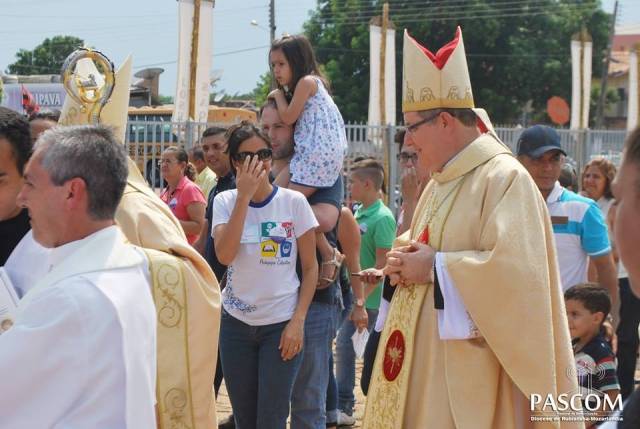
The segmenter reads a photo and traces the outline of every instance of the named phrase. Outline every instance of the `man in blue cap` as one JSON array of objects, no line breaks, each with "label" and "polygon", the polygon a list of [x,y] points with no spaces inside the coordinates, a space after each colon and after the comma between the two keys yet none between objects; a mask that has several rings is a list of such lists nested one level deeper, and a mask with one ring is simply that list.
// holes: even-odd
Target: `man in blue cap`
[{"label": "man in blue cap", "polygon": [[618,300],[617,277],[608,236],[607,227],[601,211],[593,200],[581,196],[561,186],[558,180],[565,161],[566,152],[562,149],[559,136],[555,129],[540,125],[536,125],[525,130],[518,139],[517,152],[518,158],[531,175],[547,203],[552,222],[563,290],[577,284],[588,282],[588,260],[592,260],[597,270],[599,284],[609,291],[612,301],[612,309],[611,313],[617,322],[618,312]]}]

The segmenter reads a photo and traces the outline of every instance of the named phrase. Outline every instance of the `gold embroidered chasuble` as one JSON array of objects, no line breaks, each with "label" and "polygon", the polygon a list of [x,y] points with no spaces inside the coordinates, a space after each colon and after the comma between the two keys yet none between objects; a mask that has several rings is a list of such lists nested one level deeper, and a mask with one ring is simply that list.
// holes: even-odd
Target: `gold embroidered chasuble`
[{"label": "gold embroidered chasuble", "polygon": [[187,242],[183,230],[168,206],[159,199],[147,185],[133,161],[129,160],[129,175],[123,198],[116,214],[116,220],[131,243],[143,247],[148,257],[153,284],[153,296],[158,317],[157,404],[159,428],[171,428],[212,429],[217,428],[217,424],[213,386],[217,356],[220,315],[220,293],[218,283],[209,265]]},{"label": "gold embroidered chasuble", "polygon": [[550,221],[544,201],[530,176],[502,143],[487,133],[476,139],[440,172],[433,175],[418,204],[410,230],[397,239],[394,247],[405,245],[411,239],[417,240],[428,225],[429,245],[444,256],[444,264],[481,336],[470,340],[439,340],[433,284],[414,285],[396,290],[380,341],[366,405],[364,428],[462,428],[581,427],[582,423],[530,422],[529,395],[536,393],[545,396],[573,392],[577,387],[573,358]]}]

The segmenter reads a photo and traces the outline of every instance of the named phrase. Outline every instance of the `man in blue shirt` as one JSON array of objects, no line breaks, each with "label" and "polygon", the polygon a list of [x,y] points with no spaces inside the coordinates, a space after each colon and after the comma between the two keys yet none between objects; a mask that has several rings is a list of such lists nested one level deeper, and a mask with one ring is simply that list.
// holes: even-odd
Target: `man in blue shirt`
[{"label": "man in blue shirt", "polygon": [[[223,290],[224,286],[222,279],[227,269],[226,265],[221,264],[215,253],[213,238],[211,232],[212,211],[213,201],[216,195],[226,190],[235,189],[235,178],[230,167],[229,156],[226,152],[227,146],[225,135],[227,129],[215,126],[206,129],[202,134],[201,145],[207,165],[218,177],[218,181],[209,194],[204,223],[202,231],[198,239],[193,245],[204,257],[212,269]],[[217,397],[223,378],[222,367],[218,353],[218,359],[214,383],[214,389]],[[219,424],[220,428],[235,428],[233,414]]]},{"label": "man in blue shirt", "polygon": [[612,315],[617,322],[618,314],[618,299],[617,274],[611,251],[607,227],[601,211],[594,201],[576,194],[561,186],[558,181],[566,155],[560,144],[560,137],[554,129],[546,126],[537,125],[524,130],[518,141],[517,157],[531,175],[546,201],[554,231],[554,235],[563,290],[587,281],[589,258],[594,264],[597,271],[598,283],[609,291],[612,302]]}]

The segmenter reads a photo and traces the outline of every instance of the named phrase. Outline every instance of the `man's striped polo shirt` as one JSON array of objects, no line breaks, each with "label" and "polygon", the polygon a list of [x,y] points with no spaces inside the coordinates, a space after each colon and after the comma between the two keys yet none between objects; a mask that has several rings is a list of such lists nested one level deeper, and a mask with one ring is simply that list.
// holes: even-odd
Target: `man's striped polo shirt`
[{"label": "man's striped polo shirt", "polygon": [[596,257],[605,255],[611,252],[611,248],[608,236],[608,230],[601,211],[596,203],[591,199],[581,196],[566,189],[556,182],[554,188],[546,200],[553,226],[556,247],[563,291],[576,284],[587,282],[588,257]]}]

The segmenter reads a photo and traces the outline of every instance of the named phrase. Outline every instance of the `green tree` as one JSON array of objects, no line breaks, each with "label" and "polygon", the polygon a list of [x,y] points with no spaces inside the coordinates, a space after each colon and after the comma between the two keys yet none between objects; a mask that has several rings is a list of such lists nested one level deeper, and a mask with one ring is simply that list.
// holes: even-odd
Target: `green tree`
[{"label": "green tree", "polygon": [[63,63],[67,56],[75,50],[85,44],[83,40],[73,36],[55,36],[46,39],[32,50],[20,49],[16,54],[16,61],[8,66],[8,73],[13,74],[25,75],[38,74],[59,74]]},{"label": "green tree", "polygon": [[[314,47],[318,61],[322,64],[323,71],[329,80],[331,93],[342,114],[345,121],[366,121],[368,107],[369,83],[369,40],[368,23],[375,6],[378,2],[359,0],[327,0],[319,1],[317,9],[304,26],[304,31]],[[379,6],[376,10],[382,10]]]},{"label": "green tree", "polygon": [[162,105],[167,104],[173,104],[174,102],[174,98],[173,96],[165,95],[159,95],[158,100],[158,104]]},{"label": "green tree", "polygon": [[271,85],[272,79],[271,72],[267,71],[261,75],[258,82],[256,87],[253,91],[252,95],[253,95],[255,99],[255,103],[258,108],[264,104],[271,90]]},{"label": "green tree", "polygon": [[[400,118],[401,102],[403,29],[407,29],[413,37],[433,52],[451,40],[458,25],[462,27],[469,68],[476,106],[487,108],[495,123],[513,123],[519,120],[526,102],[532,99],[533,117],[543,116],[548,98],[557,95],[569,100],[571,91],[570,39],[584,26],[593,37],[593,70],[595,78],[600,76],[611,16],[603,11],[598,0],[524,0],[517,2],[502,0],[468,0],[461,2],[398,0],[387,0],[390,6],[390,18],[396,29],[396,62],[398,118]],[[381,14],[383,0],[320,0],[316,10],[305,24],[304,28],[332,85],[333,96],[346,121],[366,121],[368,107],[369,57],[368,27],[370,18]]]}]

